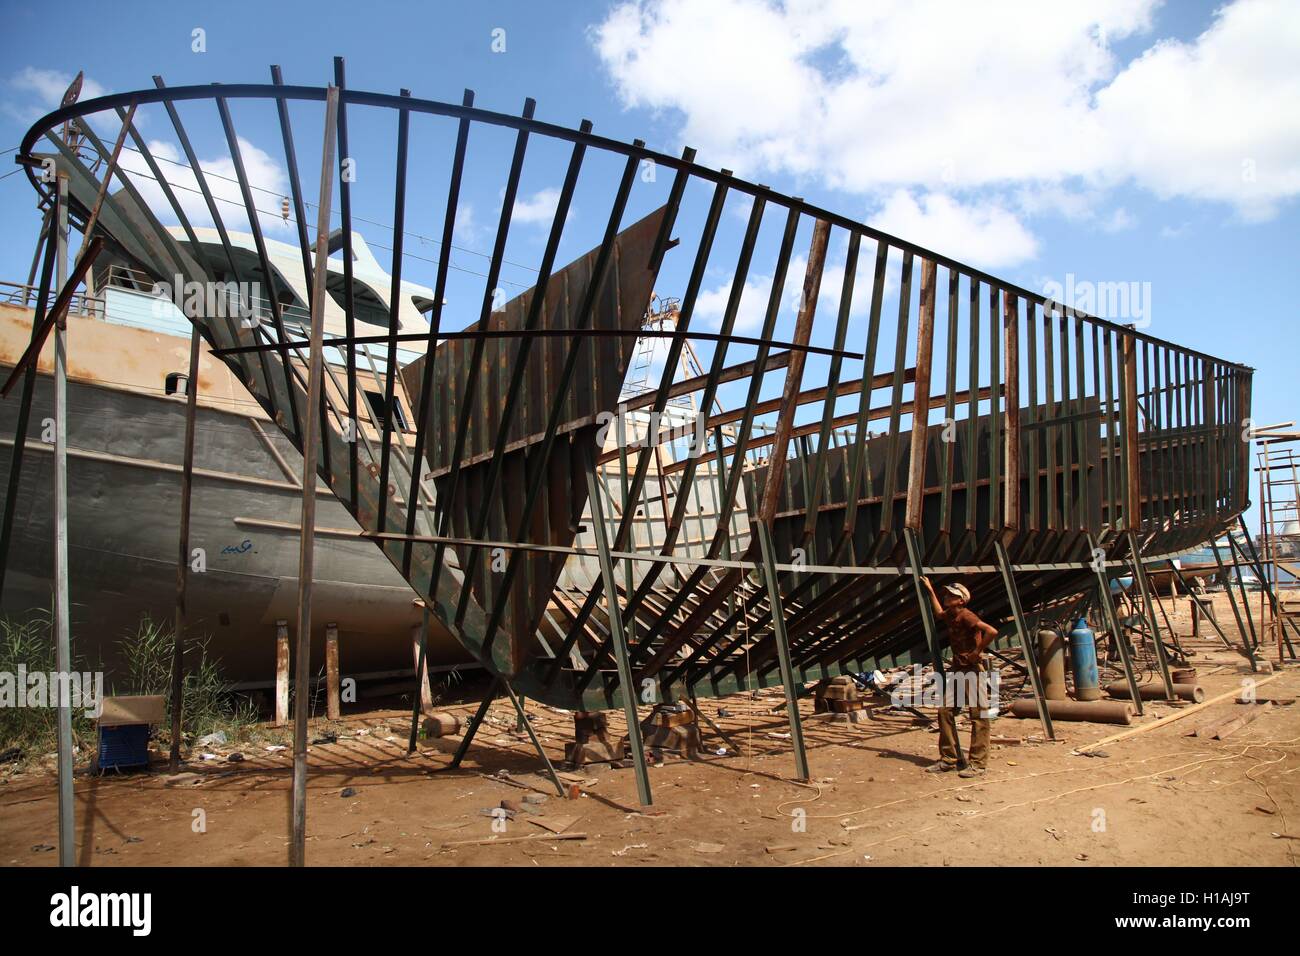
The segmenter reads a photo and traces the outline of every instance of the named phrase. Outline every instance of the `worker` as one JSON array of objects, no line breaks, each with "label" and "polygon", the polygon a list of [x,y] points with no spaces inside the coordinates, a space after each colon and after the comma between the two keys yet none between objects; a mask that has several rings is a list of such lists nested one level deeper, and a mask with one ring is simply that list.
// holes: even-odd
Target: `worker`
[{"label": "worker", "polygon": [[[990,712],[980,705],[991,706],[987,700],[964,700],[964,688],[983,687],[983,677],[970,678],[965,675],[981,675],[984,670],[982,655],[999,633],[969,609],[970,591],[959,583],[944,585],[942,603],[928,577],[922,577],[937,620],[946,626],[952,657],[943,687],[944,696],[938,708],[940,740],[940,760],[927,768],[928,772],[948,772],[958,770],[961,778],[973,778],[986,773],[990,746],[991,718],[983,715]],[[960,768],[958,734],[956,724],[957,710],[964,704],[968,706],[972,725],[971,743],[967,765]]]}]

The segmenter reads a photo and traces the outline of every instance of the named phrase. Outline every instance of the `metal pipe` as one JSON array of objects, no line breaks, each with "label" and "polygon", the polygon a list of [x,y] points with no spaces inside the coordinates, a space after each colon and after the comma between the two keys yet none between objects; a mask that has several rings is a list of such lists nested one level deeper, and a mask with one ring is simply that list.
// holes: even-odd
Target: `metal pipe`
[{"label": "metal pipe", "polygon": [[[1198,684],[1182,683],[1174,683],[1173,688],[1173,696],[1177,699],[1199,703],[1205,699],[1204,689]],[[1143,700],[1160,700],[1167,699],[1164,684],[1148,682],[1137,685],[1139,693]],[[1112,697],[1128,700],[1132,699],[1130,689],[1127,683],[1122,681],[1115,681],[1104,686],[1105,692]]]},{"label": "metal pipe", "polygon": [[[1079,721],[1120,724],[1127,725],[1131,723],[1131,710],[1129,704],[1119,701],[1108,701],[1104,700],[1083,702],[1067,700],[1046,700],[1045,705],[1052,720]],[[1034,700],[1020,699],[1013,702],[1010,709],[1010,716],[1025,719],[1038,718],[1038,706]]]}]

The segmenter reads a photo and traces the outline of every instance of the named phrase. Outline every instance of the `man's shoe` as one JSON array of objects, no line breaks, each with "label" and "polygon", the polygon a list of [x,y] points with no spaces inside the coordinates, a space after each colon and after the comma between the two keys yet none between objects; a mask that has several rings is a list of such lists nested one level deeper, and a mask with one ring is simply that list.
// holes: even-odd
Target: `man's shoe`
[{"label": "man's shoe", "polygon": [[958,768],[956,764],[949,764],[942,761],[938,761],[925,768],[925,772],[930,773],[938,773],[956,771]]},{"label": "man's shoe", "polygon": [[958,776],[962,778],[972,778],[985,775],[987,771],[984,767],[971,767],[969,766],[959,772]]}]

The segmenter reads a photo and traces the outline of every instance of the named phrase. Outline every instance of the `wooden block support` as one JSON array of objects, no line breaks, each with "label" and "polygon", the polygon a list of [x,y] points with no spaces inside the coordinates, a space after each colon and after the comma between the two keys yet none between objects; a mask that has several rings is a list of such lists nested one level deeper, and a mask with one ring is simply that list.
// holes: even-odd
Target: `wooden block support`
[{"label": "wooden block support", "polygon": [[327,623],[325,633],[325,644],[327,695],[327,715],[329,719],[336,720],[340,718],[340,684],[339,661],[339,644],[338,627],[336,623]]},{"label": "wooden block support", "polygon": [[[428,676],[428,666],[426,660],[419,676],[421,703],[421,712],[431,711],[433,706],[432,691]],[[420,656],[419,651],[421,630],[423,625],[414,625],[411,630],[413,661],[413,667],[420,665]]]},{"label": "wooden block support", "polygon": [[285,726],[289,721],[289,688],[290,654],[288,620],[277,620],[276,625],[276,677],[275,722],[276,726]]}]

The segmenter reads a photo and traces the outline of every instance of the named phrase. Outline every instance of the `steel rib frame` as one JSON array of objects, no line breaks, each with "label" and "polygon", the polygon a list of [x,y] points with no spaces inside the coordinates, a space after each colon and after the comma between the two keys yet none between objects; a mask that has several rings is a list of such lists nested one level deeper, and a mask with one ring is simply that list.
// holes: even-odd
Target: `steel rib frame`
[{"label": "steel rib frame", "polygon": [[[524,503],[516,525],[515,539],[524,540],[547,475],[547,464],[569,395],[569,391],[582,352],[581,341],[573,341],[569,345],[551,404],[544,435],[540,448],[531,449],[524,464],[528,482]],[[576,326],[583,330],[591,323],[599,294],[604,288],[617,237],[637,169],[636,160],[629,158],[625,165],[597,257],[596,263],[577,315]],[[509,558],[487,624],[482,647],[489,652],[506,609],[519,566],[519,552],[512,552]],[[532,635],[517,635],[521,641]],[[541,297],[540,289],[534,296]]]},{"label": "steel rib frame", "polygon": [[[353,162],[350,151],[347,116],[346,67],[344,57],[334,57],[335,85],[340,93],[336,124],[341,242],[344,286],[343,303],[346,336],[350,340],[356,337],[351,198],[351,181],[348,164]],[[356,431],[360,426],[357,412],[358,388],[355,347],[350,341],[345,343],[347,391],[347,415],[353,431],[353,447],[349,456],[349,481],[348,490],[351,514],[359,516],[359,457],[356,445]]]},{"label": "steel rib frame", "polygon": [[[426,435],[432,428],[431,421],[436,413],[433,392],[436,367],[437,344],[439,337],[454,233],[471,122],[463,116],[458,123],[446,204],[439,261],[437,271],[419,395],[420,406],[416,413],[416,437],[412,457],[411,485],[416,488],[422,480],[421,471],[425,450]],[[402,567],[404,577],[409,577],[412,557],[412,544],[408,541],[403,550]],[[407,535],[414,534],[416,509],[408,507],[405,526]],[[467,107],[473,107],[474,91],[466,89],[461,103]],[[489,302],[496,282],[489,281],[487,298]],[[449,508],[438,508],[439,516]]]},{"label": "steel rib frame", "polygon": [[[310,315],[314,293],[314,268],[307,229],[305,205],[302,194],[296,149],[286,99],[276,98],[276,107],[282,142],[284,148],[299,247],[307,293],[307,306]],[[322,387],[319,412],[321,431],[322,462],[327,486],[333,486],[330,441],[327,408],[328,403],[327,390]],[[283,86],[283,80],[280,67],[274,64],[271,68],[272,81],[275,86]]]},{"label": "steel rib frame", "polygon": [[[482,502],[477,519],[472,526],[474,538],[485,535],[494,507],[498,505],[495,496],[503,465],[504,450],[513,421],[513,415],[527,368],[527,362],[534,337],[525,336],[521,341],[515,357],[502,409],[488,474],[482,489]],[[585,144],[576,144],[571,154],[556,208],[524,327],[526,331],[535,330],[542,315],[553,267],[586,150]],[[464,581],[454,617],[458,627],[463,620],[472,593],[472,583],[476,575],[480,551],[470,551],[466,567],[462,569]],[[485,641],[479,652],[490,660],[491,644]],[[589,132],[592,124],[587,120],[582,120],[582,132]]]},{"label": "steel rib frame", "polygon": [[[480,122],[533,132],[598,149],[652,161],[657,167],[677,170],[686,167],[693,177],[716,184],[725,180],[731,189],[829,223],[937,263],[1041,305],[1049,300],[1041,293],[1025,289],[952,258],[800,199],[733,177],[728,171],[711,169],[644,147],[633,149],[629,144],[590,132],[486,110],[415,98],[404,104],[398,95],[348,89],[336,80],[336,84],[340,89],[340,106],[350,105],[409,109],[413,112],[460,117],[465,114]],[[224,84],[179,86],[106,95],[55,110],[40,118],[23,138],[17,157],[30,157],[35,137],[69,120],[137,101],[142,105],[222,97],[228,99],[259,98],[274,99],[279,96],[323,103],[326,88],[296,85],[277,87],[265,84]],[[1094,316],[1070,305],[1061,308],[1094,324],[1245,371],[1249,369],[1200,351],[1136,331],[1124,325]],[[27,169],[32,185],[43,195],[47,194],[31,168]]]},{"label": "steel rib frame", "polygon": [[[393,242],[389,310],[389,327],[391,335],[396,335],[400,328],[401,306],[401,278],[403,270],[404,227],[406,208],[406,189],[410,120],[410,111],[404,107],[398,110],[398,133],[394,191]],[[384,396],[382,438],[376,530],[384,530],[387,525],[392,437],[396,427],[394,404],[395,383],[399,376],[397,368],[397,341],[390,337],[387,346],[384,380]],[[418,511],[416,486],[414,481],[408,495],[408,511],[412,516]],[[411,91],[403,89],[400,94],[403,100],[409,99]],[[444,249],[441,258],[448,259],[448,250]]]},{"label": "steel rib frame", "polygon": [[[728,532],[727,525],[734,507],[743,472],[742,464],[745,448],[753,429],[754,409],[764,376],[759,370],[751,381],[745,404],[745,413],[736,438],[736,448],[723,498],[718,507],[719,526],[706,553],[710,557],[716,557]],[[775,325],[800,215],[792,209],[787,215],[761,338],[770,339]],[[700,603],[661,645],[644,670],[655,670],[685,641],[691,637],[693,626],[707,616],[707,603],[719,589],[720,581],[702,597]],[[659,619],[633,653],[633,663],[638,665],[649,651],[655,638],[660,636],[670,621],[667,615]],[[699,586],[705,576],[703,569],[696,569],[670,605],[668,614],[673,614]],[[763,367],[770,346],[760,344],[756,364],[759,369]],[[769,480],[778,460],[775,454],[769,460]],[[758,544],[751,535],[750,554],[754,552]],[[770,516],[759,514],[759,520],[771,520]],[[742,290],[744,279],[738,279]],[[792,366],[786,370],[789,377]]]},{"label": "steel rib frame", "polygon": [[[171,98],[162,101],[193,173],[213,222],[233,278],[238,281],[240,275],[227,231],[206,178],[200,166],[193,146]],[[264,354],[259,354],[259,360],[267,395],[264,407],[270,417],[274,420],[276,403],[270,367]],[[158,91],[167,89],[161,76],[156,74],[153,79]],[[202,245],[196,245],[194,255],[202,258]],[[214,100],[217,94],[213,91]]]},{"label": "steel rib frame", "polygon": [[[502,202],[502,207],[491,256],[477,328],[486,331],[492,312],[495,293],[503,261],[529,137],[528,129],[520,129],[517,135]],[[446,536],[451,530],[452,514],[459,492],[461,464],[475,402],[465,401],[457,418],[445,496],[439,495],[438,521],[439,535]],[[477,388],[487,337],[480,335],[475,337],[465,381],[465,395],[472,395]],[[435,548],[429,581],[429,593],[436,593],[445,557],[445,545],[439,543]],[[536,109],[536,101],[527,97],[523,109],[523,117],[530,121]],[[468,588],[468,578],[463,578],[463,584]]]},{"label": "steel rib frame", "polygon": [[[1243,402],[1240,401],[1238,393],[1239,379],[1236,367],[1229,371],[1225,366],[1223,378],[1226,380],[1230,380],[1231,388],[1220,393],[1223,399],[1223,406],[1225,410],[1224,416],[1226,420],[1228,414],[1242,406]],[[1232,507],[1239,499],[1244,497],[1241,488],[1242,483],[1238,479],[1237,484],[1228,495],[1228,502],[1226,502],[1224,507]],[[1006,284],[998,282],[990,282],[991,290],[995,297],[1000,289],[1003,294],[1010,294],[1007,288]],[[1083,398],[1083,389],[1078,389],[1075,398],[1076,404]],[[1177,354],[1188,357],[1194,354],[1180,348]],[[978,394],[978,388],[971,388],[972,402]],[[1086,488],[1086,477],[1081,471],[1080,476],[1080,481]],[[991,442],[996,438],[996,432],[991,427],[990,432],[990,438]],[[1063,312],[1062,318],[1068,315],[1078,318],[1078,314],[1071,312]],[[1076,371],[1082,375],[1082,363],[1076,364]],[[736,458],[737,466],[739,467],[742,455],[738,451]],[[865,235],[868,234],[855,228],[853,233],[855,236],[859,234]],[[1220,366],[1219,363],[1211,363],[1217,373]],[[1069,472],[1068,469],[1062,479],[1069,481]],[[978,322],[972,321],[972,328],[977,328]],[[1148,343],[1147,348],[1157,348],[1162,346],[1153,346]],[[1055,483],[1055,474],[1053,473],[1051,481]],[[1078,327],[1082,322],[1076,322],[1076,333]],[[978,280],[974,280],[971,285],[977,285]],[[1094,325],[1094,329],[1103,328],[1101,326]],[[1164,359],[1168,360],[1168,348]],[[995,503],[991,501],[990,508],[994,507]],[[941,262],[943,257],[935,257]],[[869,377],[864,375],[864,383]],[[856,504],[856,496],[854,496],[854,501]],[[996,308],[993,312],[996,316]],[[1162,501],[1161,507],[1165,506]],[[788,209],[788,202],[785,204]],[[1144,343],[1148,340],[1143,339]],[[814,490],[809,488],[810,492]]]},{"label": "steel rib frame", "polygon": [[[269,306],[278,344],[283,344],[287,339],[280,309],[276,286],[275,273],[270,264],[259,220],[260,215],[253,199],[232,119],[226,99],[218,96],[215,100],[232,159],[236,176],[247,215],[260,268],[269,288],[266,300]],[[290,352],[282,349],[279,354],[283,367],[287,400],[293,425],[293,434],[296,442],[300,447],[305,444],[298,404],[290,372]]]},{"label": "steel rib frame", "polygon": [[[729,192],[726,182],[714,187],[678,320],[678,332],[683,334],[689,331],[699,290],[702,286],[720,218]],[[651,411],[652,415],[661,414],[667,404],[676,365],[680,360],[683,339],[679,336],[673,338]],[[736,274],[743,284],[764,206],[763,202],[754,202],[743,243]],[[716,350],[700,406],[706,409],[712,404],[720,371],[724,365],[728,339],[723,339],[721,348]],[[564,643],[568,649],[599,600],[602,584],[594,583]],[[651,450],[648,443],[641,449],[629,489],[629,496],[638,496],[646,480],[651,460]],[[614,540],[614,550],[625,549],[634,525],[626,512],[620,521]],[[678,509],[686,499],[681,490],[689,487],[688,477],[693,479],[695,461],[693,457],[687,471],[679,482]],[[577,679],[577,690],[580,694],[594,677],[599,661],[593,660],[587,673]],[[724,335],[729,334],[734,325],[734,317],[729,304],[721,328]],[[641,599],[637,598],[638,589],[627,602],[625,613],[634,613]],[[561,672],[558,666],[549,677],[552,684],[559,678]],[[663,616],[668,617],[677,611],[670,603]],[[602,659],[608,655],[608,648],[603,644],[598,654]],[[646,593],[654,585],[647,575],[645,587]],[[671,527],[666,542],[675,540]]]}]

